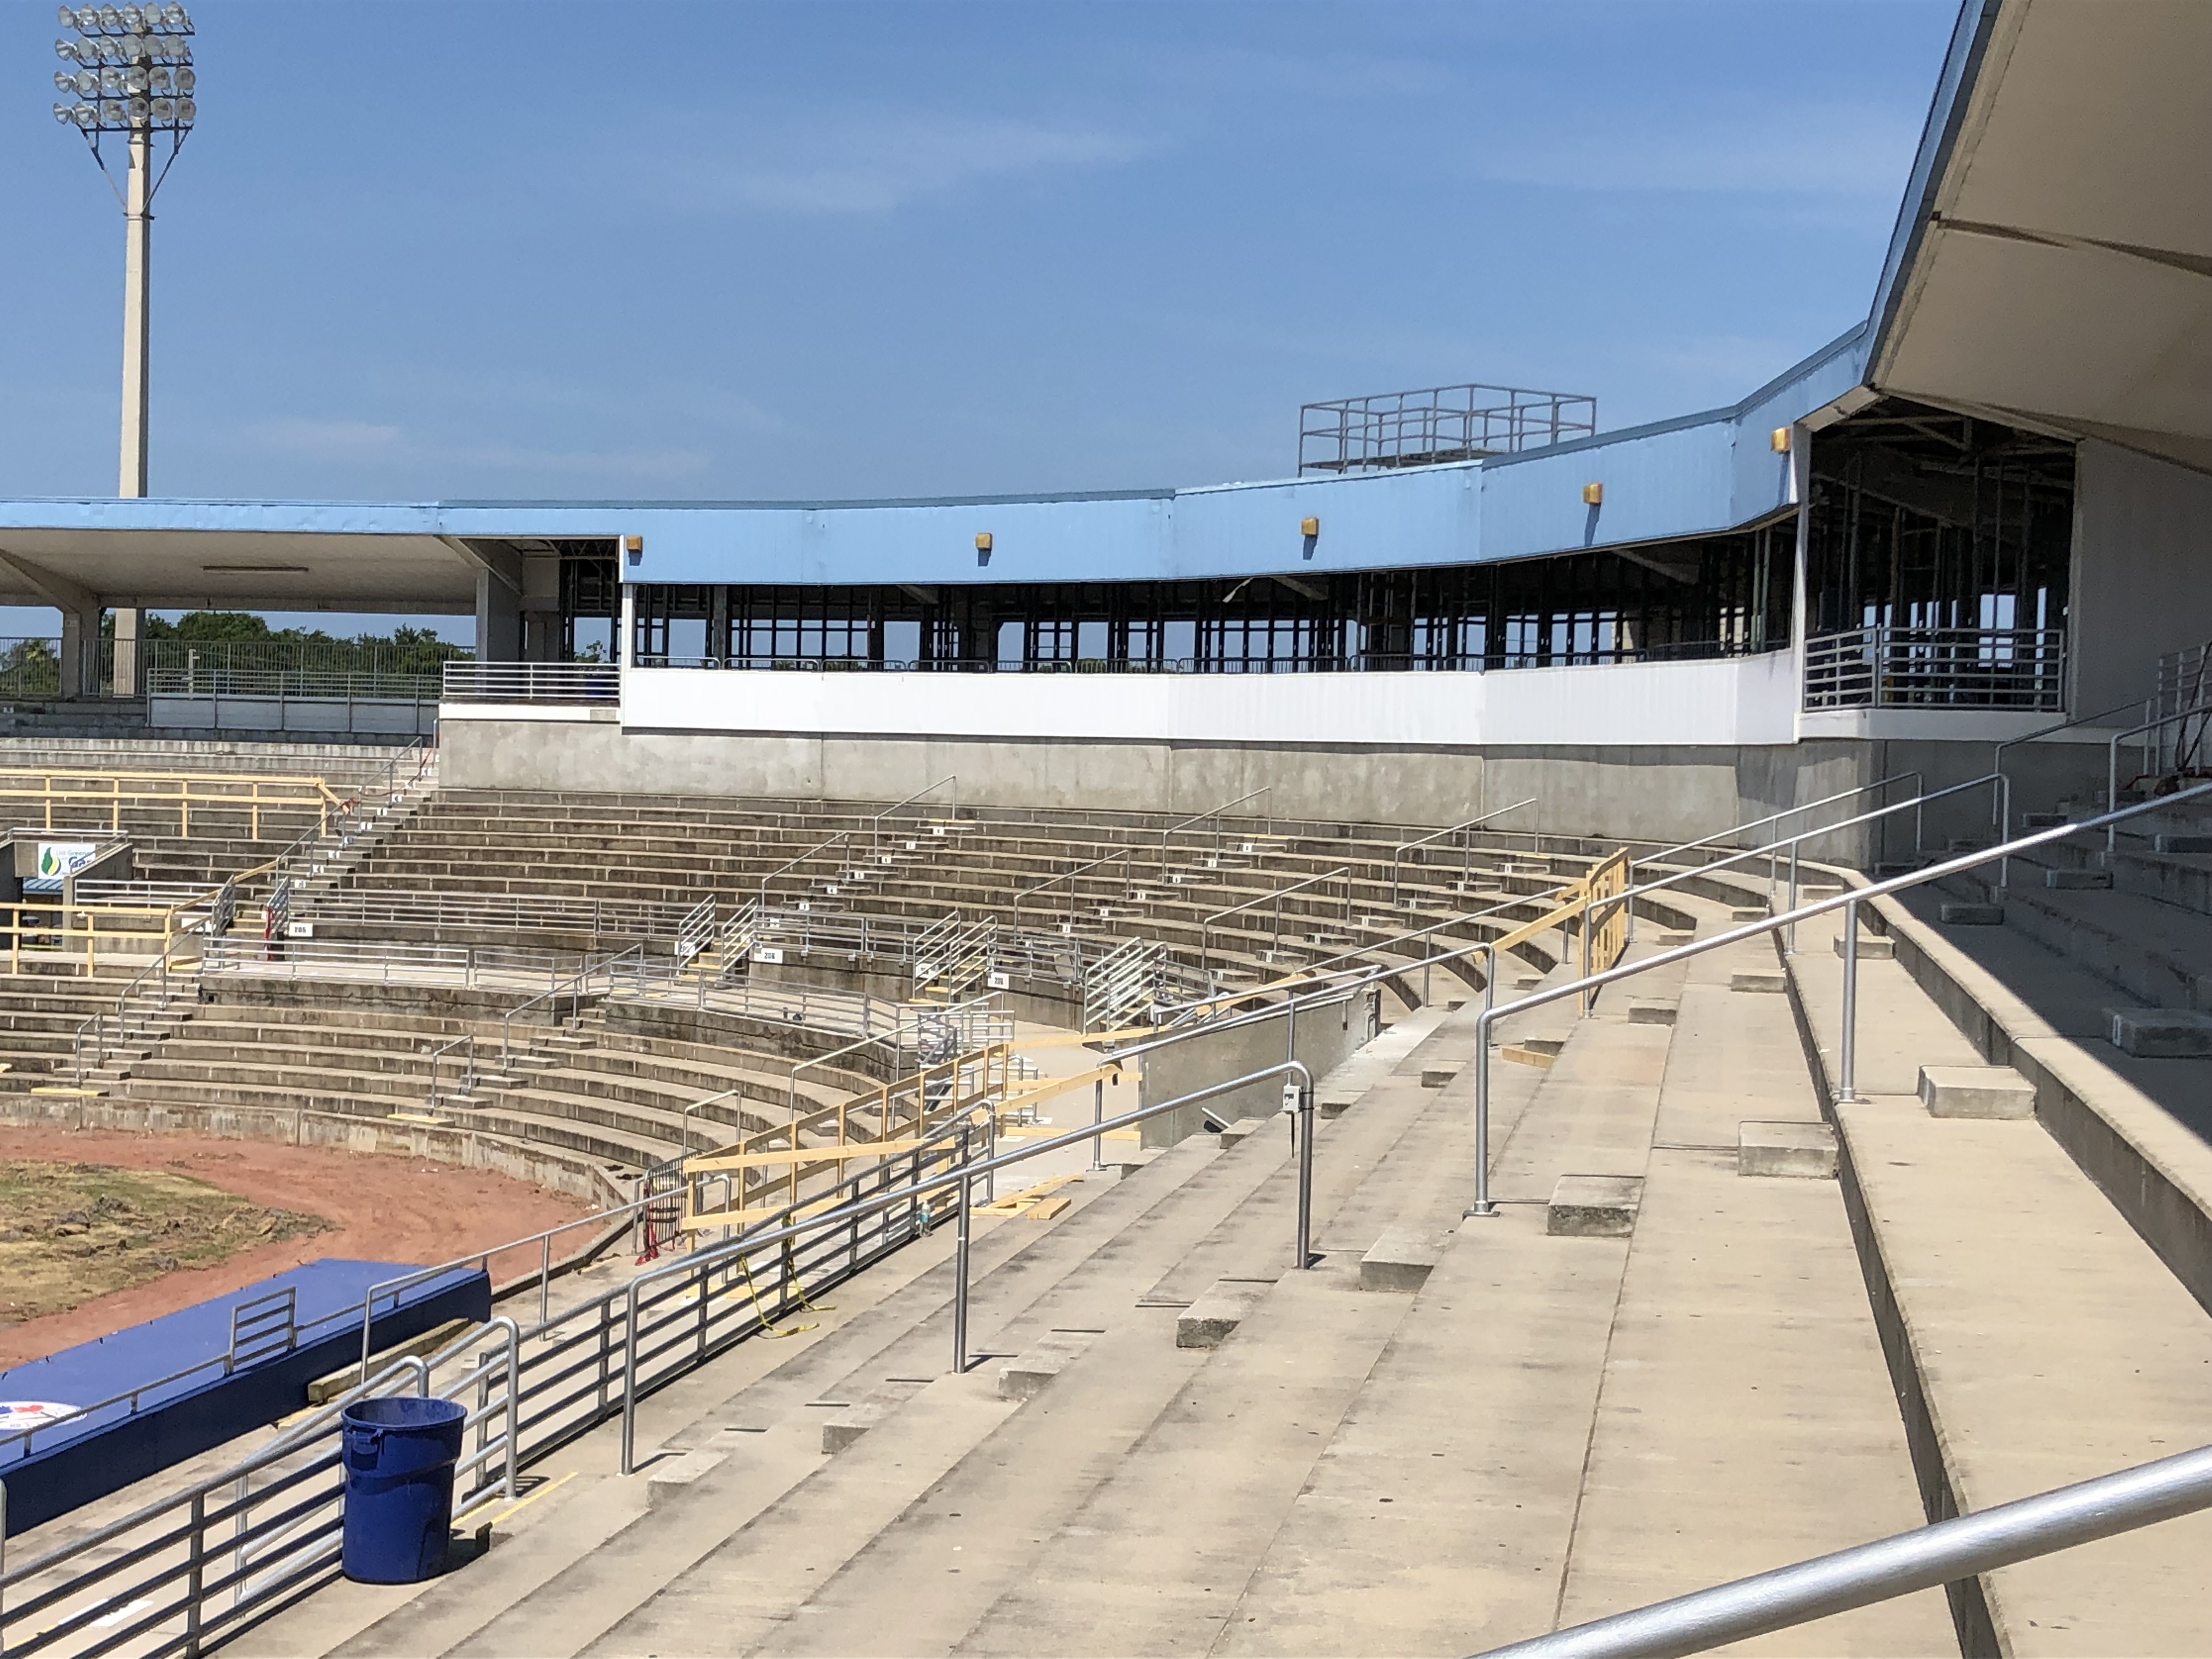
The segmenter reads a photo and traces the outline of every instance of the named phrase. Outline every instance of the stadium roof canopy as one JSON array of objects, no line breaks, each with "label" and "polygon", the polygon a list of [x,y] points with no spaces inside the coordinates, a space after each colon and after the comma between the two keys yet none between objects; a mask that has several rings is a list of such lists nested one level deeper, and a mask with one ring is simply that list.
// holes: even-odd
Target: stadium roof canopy
[{"label": "stadium roof canopy", "polygon": [[[519,588],[522,557],[563,537],[647,536],[648,553],[624,568],[630,580],[810,581],[1090,580],[1292,568],[1312,550],[1277,532],[1311,514],[1330,525],[1329,550],[1359,546],[1356,564],[1467,562],[1711,533],[1771,518],[1785,501],[1766,432],[1801,419],[1819,425],[1887,393],[2069,437],[2094,437],[2212,471],[2212,192],[2203,182],[2212,142],[2212,4],[2204,0],[1966,0],[1946,59],[1869,320],[1737,406],[1514,456],[1371,476],[1193,490],[932,502],[458,502],[390,504],[86,499],[0,501],[0,603],[354,610],[467,612],[487,578]],[[968,549],[981,507],[1012,556],[986,571]],[[1606,480],[1603,510],[1581,506],[1583,481]]]},{"label": "stadium roof canopy", "polygon": [[2199,0],[2131,0],[2126,4],[2085,4],[2071,0],[1971,0],[1960,21],[1893,240],[1875,308],[1869,380],[1885,392],[2128,446],[2212,471],[2212,193],[2205,171],[2212,149],[2212,7]]}]

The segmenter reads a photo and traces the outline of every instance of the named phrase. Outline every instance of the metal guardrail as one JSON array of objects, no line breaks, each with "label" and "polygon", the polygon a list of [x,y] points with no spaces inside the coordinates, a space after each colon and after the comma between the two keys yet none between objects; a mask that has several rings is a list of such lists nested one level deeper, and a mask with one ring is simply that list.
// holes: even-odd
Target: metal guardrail
[{"label": "metal guardrail", "polygon": [[441,684],[442,702],[465,703],[617,706],[621,699],[621,668],[614,663],[452,662],[444,665]]},{"label": "metal guardrail", "polygon": [[201,963],[201,974],[359,982],[440,985],[549,992],[574,978],[592,959],[575,954],[499,946],[375,940],[363,941],[243,939],[234,935],[209,939]]},{"label": "metal guardrail", "polygon": [[359,671],[320,671],[270,668],[230,670],[155,668],[146,672],[145,690],[151,696],[204,700],[318,701],[431,703],[439,700],[441,680],[439,674]]},{"label": "metal guardrail", "polygon": [[347,925],[422,927],[458,931],[501,929],[516,932],[568,932],[653,939],[667,939],[678,931],[688,912],[684,905],[643,900],[612,900],[514,893],[434,892],[411,890],[392,890],[348,887],[319,893],[301,901],[299,919]]},{"label": "metal guardrail", "polygon": [[[1844,972],[1838,1073],[1838,1100],[1855,1100],[1858,917],[1863,902],[1995,862],[2002,864],[2021,852],[2087,831],[2102,830],[2149,811],[2212,794],[2212,782],[2162,798],[2127,806],[2077,823],[2056,826],[1826,898],[1794,907],[1782,913],[1553,988],[1542,988],[1478,1015],[1474,1056],[1475,1157],[1474,1196],[1466,1215],[1491,1216],[1498,1211],[1489,1196],[1488,1135],[1491,1030],[1498,1019],[1572,995],[1581,996],[1586,1010],[1594,994],[1608,984],[1720,948],[1779,931],[1793,931],[1798,922],[1840,909],[1844,912]],[[1611,898],[1608,903],[1628,908],[1636,896],[1633,890]],[[1994,780],[1994,775],[1953,788],[1966,788]],[[1884,811],[1902,811],[1915,804],[1905,801]]]},{"label": "metal guardrail", "polygon": [[[1161,879],[1166,878],[1170,860],[1170,846],[1173,836],[1200,824],[1210,824],[1211,856],[1219,859],[1221,834],[1225,816],[1234,808],[1265,796],[1272,798],[1272,786],[1264,786],[1196,814],[1172,823],[1162,829],[1158,866]],[[1273,834],[1273,814],[1254,814],[1243,815],[1261,818],[1266,826],[1263,834]]]},{"label": "metal guardrail", "polygon": [[2064,705],[2066,649],[2063,629],[1914,628],[1884,624],[1808,638],[1806,645],[1803,707],[1808,710],[1855,708],[1921,708],[2059,711]]},{"label": "metal guardrail", "polygon": [[1297,471],[1335,474],[1443,464],[1555,445],[1595,432],[1596,401],[1590,396],[1470,383],[1374,394],[1301,406]]},{"label": "metal guardrail", "polygon": [[451,1367],[438,1394],[463,1402],[464,1449],[455,1468],[459,1510],[516,1497],[521,1442],[520,1332],[514,1321],[502,1317],[470,1330],[431,1356],[399,1359],[360,1387],[293,1424],[262,1449],[216,1474],[19,1565],[5,1565],[5,1487],[0,1487],[0,1650],[10,1655],[176,1654],[196,1659],[261,1613],[314,1587],[337,1563],[343,1477],[338,1426],[344,1410],[363,1399],[401,1392],[431,1395],[433,1373]]}]

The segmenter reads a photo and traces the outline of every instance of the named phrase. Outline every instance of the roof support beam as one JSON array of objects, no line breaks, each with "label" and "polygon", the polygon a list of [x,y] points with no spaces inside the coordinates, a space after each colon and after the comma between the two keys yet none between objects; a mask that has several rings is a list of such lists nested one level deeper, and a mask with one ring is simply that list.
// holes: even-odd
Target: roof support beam
[{"label": "roof support beam", "polygon": [[441,535],[437,538],[460,556],[473,570],[489,574],[518,595],[524,588],[522,556],[511,547],[503,544],[474,541],[467,538]]},{"label": "roof support beam", "polygon": [[76,581],[11,553],[0,549],[0,565],[18,576],[64,612],[96,613],[101,606],[99,596]]}]

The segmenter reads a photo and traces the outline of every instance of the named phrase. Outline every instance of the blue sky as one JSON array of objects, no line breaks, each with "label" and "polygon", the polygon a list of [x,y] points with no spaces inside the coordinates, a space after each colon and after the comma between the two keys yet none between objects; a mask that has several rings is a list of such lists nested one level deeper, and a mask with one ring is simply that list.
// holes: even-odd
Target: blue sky
[{"label": "blue sky", "polygon": [[[1116,488],[1274,477],[1293,469],[1297,405],[1311,399],[1469,379],[1595,393],[1607,428],[1730,401],[1864,316],[1954,9],[1949,0],[1250,4],[1234,0],[735,1],[684,8],[565,0],[204,0],[196,8],[202,120],[155,204],[153,486],[155,494],[368,497],[779,498]],[[1,143],[0,493],[104,493],[112,488],[119,324],[120,215],[76,137],[52,123],[52,6],[0,0]]]}]

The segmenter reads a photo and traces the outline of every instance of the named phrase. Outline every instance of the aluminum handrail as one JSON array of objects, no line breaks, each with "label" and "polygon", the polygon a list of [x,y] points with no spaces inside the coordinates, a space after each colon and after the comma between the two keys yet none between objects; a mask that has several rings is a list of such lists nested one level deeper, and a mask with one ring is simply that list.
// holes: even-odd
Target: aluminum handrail
[{"label": "aluminum handrail", "polygon": [[1760,818],[1746,821],[1701,838],[1668,848],[1638,859],[1638,862],[1663,862],[1743,832],[1778,822],[1797,812],[1811,810],[1881,789],[1909,777],[1917,784],[1924,781],[1922,773],[1910,769],[1810,802],[1796,805]]},{"label": "aluminum handrail", "polygon": [[[322,1492],[301,1496],[302,1482],[338,1474],[339,1449],[312,1450],[360,1400],[410,1383],[419,1395],[431,1395],[433,1371],[459,1360],[464,1370],[444,1382],[440,1396],[456,1399],[476,1389],[479,1403],[464,1412],[463,1428],[478,1428],[478,1445],[460,1457],[455,1469],[474,1480],[471,1502],[514,1498],[519,1473],[520,1342],[517,1322],[502,1316],[468,1330],[429,1355],[398,1358],[366,1381],[290,1425],[245,1458],[12,1567],[0,1559],[0,1595],[9,1599],[8,1621],[41,1621],[8,1652],[41,1650],[60,1639],[85,1638],[88,1653],[141,1650],[197,1655],[221,1643],[210,1631],[238,1625],[248,1609],[305,1585],[337,1555],[341,1480],[326,1480]],[[254,1492],[251,1477],[304,1455],[309,1460]],[[19,1599],[9,1593],[79,1562],[78,1571]],[[297,1561],[302,1550],[311,1552],[305,1566],[270,1577],[272,1557]],[[7,1522],[4,1486],[0,1486],[0,1554],[4,1554]],[[499,1400],[489,1397],[495,1381],[503,1380]],[[496,1437],[483,1425],[503,1419]]]},{"label": "aluminum handrail", "polygon": [[[2118,790],[2118,753],[2121,744],[2129,738],[2141,736],[2191,719],[2212,717],[2212,710],[2193,708],[2152,719],[2112,735],[2109,742],[2106,807],[2116,806]],[[2107,823],[2106,848],[2108,856],[2117,850],[2116,827]],[[2144,805],[2157,805],[2161,800],[2170,805],[2178,796],[2157,797]]]},{"label": "aluminum handrail", "polygon": [[[2056,733],[2103,720],[2131,708],[2148,708],[2149,699],[2131,699],[2106,709],[2050,725],[2022,735],[1999,742],[1993,747],[1991,772],[2003,775],[2003,758],[2006,750],[2035,741]],[[2001,839],[2010,833],[2010,792],[2008,777],[2000,803],[1993,803],[2003,814],[1996,825]]]},{"label": "aluminum handrail", "polygon": [[[413,1269],[404,1274],[373,1283],[363,1293],[360,1303],[362,1334],[361,1373],[365,1378],[371,1355],[374,1307],[380,1300],[449,1273],[475,1267],[489,1274],[491,1258],[534,1243],[544,1246],[544,1255],[550,1258],[550,1240],[561,1233],[589,1225],[605,1230],[611,1220],[641,1211],[649,1200],[642,1195],[626,1203],[562,1222],[548,1229],[477,1250],[437,1265]],[[342,1311],[350,1317],[354,1310],[350,1303]],[[545,1280],[541,1276],[541,1310]]]},{"label": "aluminum handrail", "polygon": [[[1050,878],[1037,885],[1016,892],[1012,906],[1010,927],[1016,933],[1019,933],[1022,906],[1025,900],[1063,881],[1069,881],[1102,865],[1119,860],[1123,863],[1123,896],[1126,902],[1133,890],[1132,868],[1134,845],[1106,854]],[[1070,913],[1073,916],[1074,901],[1073,888],[1070,887]]]},{"label": "aluminum handrail", "polygon": [[[976,1160],[963,1158],[956,1170],[817,1212],[800,1221],[749,1232],[631,1279],[624,1288],[623,1385],[620,1469],[625,1475],[635,1472],[635,1424],[637,1397],[635,1349],[640,1293],[645,1287],[680,1272],[691,1273],[744,1259],[769,1246],[781,1244],[911,1201],[917,1194],[957,1184],[962,1190],[961,1218],[969,1215],[968,1192],[975,1181],[1024,1161],[1128,1127],[1174,1110],[1279,1076],[1298,1079],[1294,1109],[1298,1122],[1299,1175],[1293,1268],[1305,1271],[1313,1266],[1310,1237],[1315,1080],[1310,1068],[1298,1060],[1287,1059],[1239,1076],[1046,1139],[1027,1142],[1013,1151]],[[956,1328],[963,1328],[967,1291],[965,1249],[958,1255],[956,1275]]]},{"label": "aluminum handrail", "polygon": [[[1530,797],[1443,830],[1437,830],[1417,840],[1400,843],[1392,852],[1392,878],[1390,903],[1394,908],[1399,905],[1401,860],[1406,853],[1445,837],[1476,828],[1493,818],[1535,803],[1538,798]],[[1462,882],[1468,878],[1471,861],[1471,842],[1462,848],[1468,856],[1462,868]]]},{"label": "aluminum handrail", "polygon": [[580,1001],[591,980],[599,975],[606,975],[611,990],[617,964],[630,957],[642,958],[642,946],[634,946],[594,963],[588,957],[576,971],[560,982],[503,1012],[501,1024],[501,1066],[503,1073],[510,1061],[512,1023],[516,1017],[532,1007],[565,994],[572,998],[572,1018],[580,1011]]},{"label": "aluminum handrail", "polygon": [[[1167,866],[1170,840],[1173,835],[1200,823],[1212,820],[1214,826],[1214,845],[1218,855],[1219,842],[1220,817],[1231,809],[1272,793],[1272,786],[1263,786],[1243,795],[1169,825],[1161,831],[1160,869],[1164,876]],[[1264,820],[1272,825],[1272,813]]]},{"label": "aluminum handrail", "polygon": [[840,831],[765,875],[759,884],[759,903],[763,915],[768,910],[768,893],[770,884],[776,878],[840,842],[849,842],[854,831],[849,830]]},{"label": "aluminum handrail", "polygon": [[1967,1579],[2006,1566],[2212,1507],[2212,1447],[2203,1447],[1631,1611],[1491,1650],[1483,1659],[1679,1659],[1865,1606]]},{"label": "aluminum handrail", "polygon": [[1697,878],[1761,858],[1776,859],[1787,849],[1792,859],[1790,888],[1793,904],[1796,890],[1796,859],[1797,848],[1805,842],[1857,827],[1911,809],[1916,812],[1915,853],[1920,851],[1920,813],[1927,804],[1988,785],[2002,792],[2002,775],[1990,773],[1814,829],[1706,863],[1693,866],[1654,881],[1631,887],[1627,891],[1601,902],[1607,905],[1617,905]]},{"label": "aluminum handrail", "polygon": [[1573,995],[1585,997],[1614,982],[1719,948],[1794,927],[1800,921],[1840,909],[1845,911],[1844,974],[1836,1097],[1838,1103],[1855,1101],[1856,951],[1859,907],[1869,901],[1967,871],[2084,831],[2103,829],[2148,811],[2212,794],[2212,781],[2176,794],[2136,804],[2078,823],[2058,825],[1913,872],[1875,882],[1685,945],[1531,994],[1478,1015],[1474,1048],[1474,1091],[1475,1196],[1465,1215],[1489,1217],[1498,1212],[1488,1195],[1489,1036],[1496,1020]]},{"label": "aluminum handrail", "polygon": [[1348,924],[1352,908],[1351,866],[1342,866],[1334,869],[1272,890],[1237,906],[1217,912],[1201,920],[1200,954],[1210,959],[1212,925],[1219,921],[1273,902],[1275,907],[1274,938],[1278,949],[1280,942],[1280,901],[1284,896],[1343,878],[1345,881],[1345,919]]},{"label": "aluminum handrail", "polygon": [[952,817],[957,821],[958,814],[957,794],[957,774],[953,774],[939,779],[922,789],[874,815],[871,821],[872,839],[871,847],[872,855],[880,855],[882,827],[884,819],[927,797],[948,782],[953,786],[951,809]]}]

